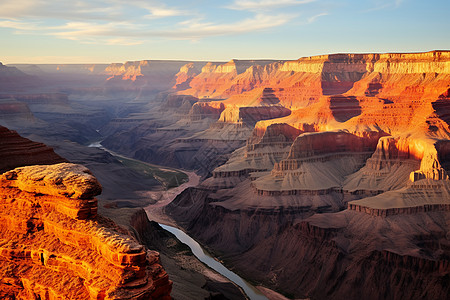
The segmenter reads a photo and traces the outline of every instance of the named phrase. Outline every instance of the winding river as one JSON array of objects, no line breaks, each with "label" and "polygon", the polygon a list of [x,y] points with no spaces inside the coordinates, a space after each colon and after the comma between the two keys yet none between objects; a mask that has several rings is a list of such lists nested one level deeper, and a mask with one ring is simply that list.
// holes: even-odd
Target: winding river
[{"label": "winding river", "polygon": [[181,242],[187,245],[198,259],[209,267],[227,278],[242,288],[250,300],[257,300],[269,299],[263,295],[260,291],[246,281],[235,273],[228,269],[222,264],[211,256],[207,251],[203,249],[199,243],[198,243],[183,231],[177,228],[159,223],[161,227],[175,235]]},{"label": "winding river", "polygon": [[[228,269],[211,255],[197,242],[183,231],[175,227],[159,223],[158,223],[162,228],[172,233],[183,243],[187,245],[198,259],[206,265],[231,281],[243,289],[249,299],[254,300],[267,300],[268,298],[260,291],[235,273]],[[184,191],[187,187],[196,186],[199,182],[199,176],[192,172],[189,172],[189,182],[183,184],[164,193],[164,200],[157,204],[157,206],[166,205],[172,201],[179,194]],[[96,147],[108,152],[113,156],[117,156],[117,154],[107,149],[98,142],[89,145],[89,147]],[[126,158],[132,160],[139,161],[131,158]],[[182,170],[178,171],[188,173]],[[147,215],[149,211],[146,209]],[[146,162],[140,162],[144,164]]]}]

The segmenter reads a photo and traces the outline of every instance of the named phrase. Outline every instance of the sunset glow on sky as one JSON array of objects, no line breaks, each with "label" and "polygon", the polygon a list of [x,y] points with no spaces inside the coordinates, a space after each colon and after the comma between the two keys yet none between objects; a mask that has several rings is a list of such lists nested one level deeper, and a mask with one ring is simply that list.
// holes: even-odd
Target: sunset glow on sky
[{"label": "sunset glow on sky", "polygon": [[0,61],[4,63],[104,63],[146,59],[169,59],[226,61],[232,58],[245,59],[296,59],[303,56],[342,52],[413,52],[440,49],[450,49],[450,0],[375,0],[359,1],[353,0],[341,1],[319,0],[244,0],[213,1],[199,0],[170,1],[126,0],[76,0],[72,1],[42,0],[2,0],[0,4],[0,35],[2,42]]}]

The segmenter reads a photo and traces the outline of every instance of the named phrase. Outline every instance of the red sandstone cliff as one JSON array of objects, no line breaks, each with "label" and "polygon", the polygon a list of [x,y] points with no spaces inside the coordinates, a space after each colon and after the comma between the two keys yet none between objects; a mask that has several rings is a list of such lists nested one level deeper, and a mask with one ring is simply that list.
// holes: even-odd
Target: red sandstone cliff
[{"label": "red sandstone cliff", "polygon": [[[178,92],[216,100],[199,102],[193,106],[200,112],[213,109],[220,110],[219,122],[237,122],[245,108],[282,106],[291,110],[291,114],[258,122],[245,147],[235,150],[226,163],[213,170],[213,177],[205,180],[199,188],[187,191],[166,208],[167,212],[197,238],[232,261],[233,265],[256,281],[260,280],[297,296],[324,299],[358,298],[371,299],[431,299],[445,297],[448,293],[448,240],[444,237],[448,228],[450,156],[449,114],[450,52],[445,50],[413,54],[342,54],[311,57],[288,62],[253,66],[236,75],[231,62],[221,66],[230,72],[219,75],[215,66],[193,78],[189,89]],[[300,221],[320,211],[305,223]]]},{"label": "red sandstone cliff", "polygon": [[[437,51],[428,53],[406,54],[334,54],[301,58],[295,61],[279,62],[257,61],[245,61],[233,60],[225,64],[215,64],[209,63],[203,67],[202,72],[193,78],[190,84],[190,88],[180,92],[200,97],[217,98],[222,98],[248,91],[258,87],[269,87],[274,88],[282,103],[289,107],[295,108],[301,105],[315,100],[322,95],[329,95],[342,94],[348,92],[353,95],[360,95],[385,97],[391,95],[407,94],[417,96],[431,95],[436,92],[433,87],[429,85],[425,88],[421,87],[421,82],[431,83],[440,81],[443,85],[448,78],[449,60],[449,53],[444,51]],[[408,85],[415,87],[404,89]]]},{"label": "red sandstone cliff", "polygon": [[53,165],[19,167],[0,176],[0,221],[0,298],[43,299],[170,299],[171,284],[166,273],[159,263],[158,253],[147,250],[112,222],[97,215],[97,200],[93,197],[101,192],[101,187],[93,175],[83,166],[65,163]]}]

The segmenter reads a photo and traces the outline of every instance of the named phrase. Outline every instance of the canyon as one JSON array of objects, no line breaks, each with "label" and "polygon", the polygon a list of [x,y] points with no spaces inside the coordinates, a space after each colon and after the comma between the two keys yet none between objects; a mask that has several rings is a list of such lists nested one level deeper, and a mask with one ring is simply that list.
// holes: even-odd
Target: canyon
[{"label": "canyon", "polygon": [[[91,143],[100,141],[103,146],[119,154],[145,162],[196,172],[201,178],[200,183],[184,190],[157,214],[147,216],[152,220],[180,227],[238,274],[254,284],[275,290],[289,298],[334,299],[446,299],[450,292],[450,51],[432,51],[423,53],[335,54],[307,57],[292,61],[270,60],[232,60],[228,62],[145,61],[106,65],[26,65],[0,66],[0,74],[15,84],[0,88],[0,124],[19,133],[0,127],[1,147],[2,189],[13,192],[20,201],[5,197],[3,205],[12,207],[21,223],[8,221],[8,231],[29,254],[20,256],[22,268],[16,277],[27,278],[21,285],[11,278],[11,291],[30,293],[40,284],[31,275],[65,271],[76,277],[87,270],[71,270],[72,259],[61,263],[62,252],[39,264],[39,251],[49,253],[52,249],[32,247],[42,239],[61,240],[54,248],[67,249],[72,246],[52,228],[64,229],[69,224],[96,224],[76,229],[92,236],[85,250],[100,258],[98,268],[113,267],[117,274],[77,283],[83,296],[98,290],[103,296],[138,291],[146,280],[149,290],[170,292],[166,271],[173,282],[172,296],[176,299],[206,298],[220,295],[230,299],[242,298],[231,283],[220,284],[197,270],[189,270],[198,280],[192,284],[176,273],[186,267],[169,256],[179,257],[180,252],[168,246],[173,240],[147,218],[141,208],[156,205],[163,199],[149,197],[149,191],[162,191],[157,179],[129,168],[105,151],[86,147]],[[12,169],[29,165],[35,172],[47,164],[65,164],[69,161],[77,164],[70,167],[79,170],[81,164],[89,168],[103,187],[103,192],[98,198],[98,216],[86,207],[97,201],[74,191],[59,192],[28,184],[16,185],[22,169]],[[154,253],[139,261],[125,280],[122,266],[109,258],[116,249],[96,236],[95,226],[103,226],[122,239],[124,234],[132,235],[147,247],[161,252],[161,259]],[[115,279],[115,291],[105,289],[102,282]],[[9,261],[14,255],[6,242],[3,252]],[[48,199],[61,199],[61,206],[52,205]],[[198,285],[206,280],[209,290]],[[152,271],[162,264],[166,270]],[[27,231],[29,240],[19,238]],[[79,207],[69,195],[76,195]]]}]

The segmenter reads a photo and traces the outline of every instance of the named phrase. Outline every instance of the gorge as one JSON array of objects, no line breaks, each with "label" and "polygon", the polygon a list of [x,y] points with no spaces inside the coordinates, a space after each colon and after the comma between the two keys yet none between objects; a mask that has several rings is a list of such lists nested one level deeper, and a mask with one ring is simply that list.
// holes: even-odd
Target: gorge
[{"label": "gorge", "polygon": [[[62,227],[95,220],[124,239],[121,234],[134,236],[131,252],[147,251],[145,247],[160,252],[161,260],[151,251],[132,270],[145,270],[129,276],[119,272],[114,277],[75,283],[82,294],[72,296],[82,299],[94,290],[103,295],[118,295],[127,284],[141,288],[135,281],[147,280],[153,298],[167,297],[173,280],[172,297],[176,299],[243,299],[243,295],[228,281],[219,280],[190,260],[187,250],[145,217],[142,208],[154,206],[158,208],[147,212],[151,220],[180,227],[234,272],[255,285],[276,291],[291,299],[447,299],[450,289],[450,51],[431,51],[422,53],[335,54],[306,57],[291,61],[273,60],[233,60],[227,62],[154,61],[150,60],[107,65],[26,65],[2,66],[0,70],[14,85],[0,86],[0,124],[36,142],[26,141],[4,127],[0,128],[0,145],[3,193],[5,227],[1,239],[6,240],[12,234],[27,252],[2,251],[2,258],[43,274],[62,263],[50,249],[40,250],[32,248],[45,238],[61,240],[55,248],[71,247],[58,232],[55,217],[64,220]],[[39,165],[50,165],[47,172],[55,172],[51,166],[63,166],[69,162],[76,164],[70,168],[88,167],[103,187],[102,195],[97,196],[99,217],[85,209],[95,199],[74,194],[77,200],[91,202],[71,209],[71,191],[63,195],[15,184],[22,171],[16,167],[39,169]],[[100,139],[103,146],[121,155],[153,164],[195,172],[200,176],[200,184],[186,188],[166,206],[163,187],[154,175],[131,168],[107,152],[87,146]],[[17,296],[37,289],[29,274],[21,271],[0,284],[0,292]],[[116,270],[122,268],[101,251],[96,254],[100,270],[111,263]],[[96,242],[77,242],[95,246],[90,253],[113,246],[100,240]],[[116,281],[117,290],[104,289],[106,280]],[[81,271],[70,270],[67,276],[80,278]],[[61,205],[51,205],[47,199],[60,198]],[[270,300],[283,296],[263,291]],[[189,272],[195,283],[189,281],[181,272]],[[45,254],[43,265],[39,263],[39,251]],[[95,231],[84,226],[80,231],[87,230],[95,238]],[[35,240],[20,240],[21,234]],[[5,243],[3,248],[10,249],[13,242]],[[12,220],[27,219],[19,224]]]}]

